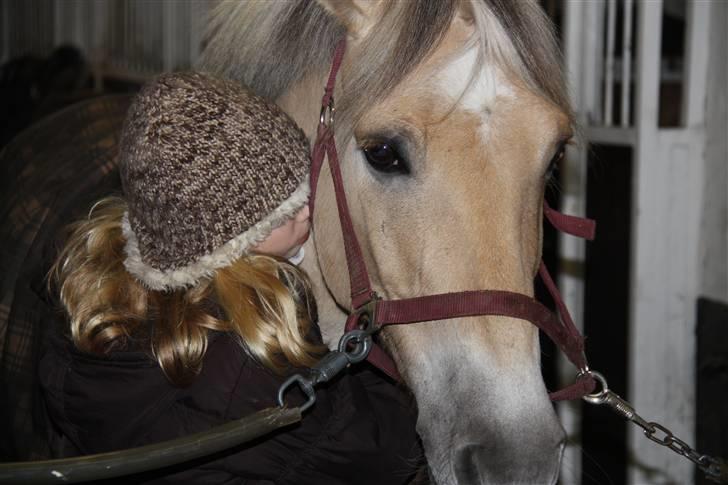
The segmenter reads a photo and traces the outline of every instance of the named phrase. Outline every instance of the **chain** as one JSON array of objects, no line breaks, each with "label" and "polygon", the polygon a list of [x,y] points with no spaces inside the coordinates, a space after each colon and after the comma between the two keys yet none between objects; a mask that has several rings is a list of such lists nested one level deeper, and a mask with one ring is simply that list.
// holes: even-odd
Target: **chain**
[{"label": "chain", "polygon": [[608,389],[606,380],[602,374],[588,369],[579,371],[579,377],[589,374],[601,385],[601,390],[582,397],[588,403],[598,405],[605,404],[620,415],[642,428],[646,437],[652,441],[668,448],[696,464],[701,471],[705,473],[707,479],[717,483],[728,483],[728,465],[724,460],[700,453],[694,449],[685,442],[674,435],[672,431],[659,423],[647,421],[637,414],[631,404],[612,391]]},{"label": "chain", "polygon": [[695,463],[706,475],[706,477],[721,484],[721,471],[726,465],[723,461],[708,455],[699,453],[682,440],[675,436],[669,429],[658,423],[654,422],[648,422],[645,427],[636,421],[634,422],[643,428],[645,436],[652,441],[668,448]]}]

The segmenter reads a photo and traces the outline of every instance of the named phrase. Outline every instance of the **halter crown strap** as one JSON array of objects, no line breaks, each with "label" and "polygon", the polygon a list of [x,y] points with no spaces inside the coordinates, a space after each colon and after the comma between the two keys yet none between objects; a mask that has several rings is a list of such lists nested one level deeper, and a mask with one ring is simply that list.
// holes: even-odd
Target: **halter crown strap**
[{"label": "halter crown strap", "polygon": [[333,109],[333,93],[335,86],[335,80],[342,63],[347,41],[343,37],[337,45],[335,50],[331,68],[325,88],[321,103],[321,114],[320,123],[318,127],[317,136],[312,153],[312,163],[310,179],[310,184],[311,188],[309,206],[312,221],[319,177],[323,161],[325,155],[329,144],[334,144],[329,138],[333,139],[333,127],[328,124],[324,123],[323,115],[327,109]]},{"label": "halter crown strap", "polygon": [[[343,184],[332,123],[333,117],[333,93],[336,77],[341,65],[346,46],[346,40],[342,38],[337,45],[331,69],[322,100],[322,113],[312,156],[311,183],[311,195],[309,205],[312,216],[315,209],[315,199],[319,177],[325,155],[327,156],[334,186],[339,217],[341,225],[350,280],[352,307],[358,308],[370,301],[374,296],[365,262],[352,223]],[[330,110],[330,116],[327,120],[326,111]]]},{"label": "halter crown strap", "polygon": [[[509,316],[530,321],[548,335],[580,371],[589,370],[584,352],[584,339],[576,327],[559,293],[544,264],[540,264],[539,273],[559,310],[561,320],[535,299],[525,295],[506,291],[484,290],[449,293],[396,300],[379,300],[372,290],[366,265],[352,223],[345,194],[333,129],[333,93],[337,74],[342,62],[346,44],[343,38],[337,45],[322,102],[322,113],[312,154],[310,211],[313,215],[318,180],[325,156],[328,159],[342,231],[351,288],[352,312],[346,321],[346,330],[352,330],[358,325],[364,308],[371,312],[374,327],[379,330],[382,326],[483,315]],[[544,215],[558,229],[578,237],[593,239],[595,230],[595,221],[562,214],[554,210],[544,201]],[[554,400],[578,398],[592,391],[596,385],[589,372],[583,372],[575,384],[549,395]],[[369,355],[367,360],[397,380],[399,375],[393,361],[380,347],[375,345]]]}]

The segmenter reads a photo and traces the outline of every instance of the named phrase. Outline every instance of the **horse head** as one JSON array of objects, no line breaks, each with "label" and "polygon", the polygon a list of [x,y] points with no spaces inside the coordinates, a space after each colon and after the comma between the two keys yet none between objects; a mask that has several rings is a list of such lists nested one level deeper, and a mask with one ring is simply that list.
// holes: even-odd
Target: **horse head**
[{"label": "horse head", "polygon": [[[348,45],[336,87],[336,137],[350,211],[375,290],[386,299],[479,289],[499,289],[531,295],[541,255],[542,199],[549,174],[572,135],[572,118],[555,42],[549,24],[535,3],[495,0],[420,2],[393,2],[354,0],[322,0],[297,2],[254,2],[220,7],[207,59],[207,66],[236,77],[276,100],[314,137],[321,96],[336,41],[346,35]],[[485,316],[387,327],[380,337],[415,398],[419,414],[417,424],[433,479],[440,484],[477,483],[554,483],[557,477],[564,437],[542,381],[537,328],[528,322],[506,317]],[[343,331],[344,312],[349,306],[349,280],[334,195],[328,171],[323,169],[318,189],[313,240],[308,242],[305,268],[313,278],[323,333],[334,345]]]}]

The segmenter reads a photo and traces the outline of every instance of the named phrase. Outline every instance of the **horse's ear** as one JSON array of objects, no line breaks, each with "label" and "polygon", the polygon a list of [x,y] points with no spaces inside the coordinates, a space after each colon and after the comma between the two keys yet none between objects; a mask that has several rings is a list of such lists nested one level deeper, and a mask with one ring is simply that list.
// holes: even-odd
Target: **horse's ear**
[{"label": "horse's ear", "polygon": [[375,22],[381,7],[381,2],[372,0],[316,0],[318,4],[335,17],[341,24],[345,26],[350,36],[355,37],[363,37]]}]

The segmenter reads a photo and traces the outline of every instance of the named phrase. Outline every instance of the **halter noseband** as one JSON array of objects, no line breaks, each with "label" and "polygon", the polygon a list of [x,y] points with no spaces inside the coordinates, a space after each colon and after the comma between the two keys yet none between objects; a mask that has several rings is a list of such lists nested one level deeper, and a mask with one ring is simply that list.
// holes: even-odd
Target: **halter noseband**
[{"label": "halter noseband", "polygon": [[[312,154],[310,210],[313,218],[317,185],[324,158],[328,159],[343,237],[351,290],[351,312],[346,321],[346,331],[364,327],[372,334],[387,325],[395,325],[473,316],[492,315],[512,317],[529,321],[546,333],[576,367],[579,371],[575,384],[550,394],[552,400],[576,399],[592,392],[596,384],[589,369],[584,351],[584,338],[575,326],[567,308],[545,265],[541,262],[538,272],[558,308],[560,318],[535,299],[524,294],[497,290],[482,290],[440,294],[394,300],[382,300],[372,289],[366,266],[350,215],[344,189],[333,129],[334,102],[333,94],[336,77],[347,45],[343,38],[336,48],[322,103],[320,121]],[[574,236],[590,240],[594,238],[595,224],[593,220],[562,214],[551,208],[544,199],[544,215],[556,229]],[[395,379],[400,379],[395,364],[380,346],[374,344],[367,358],[371,363]]]}]

